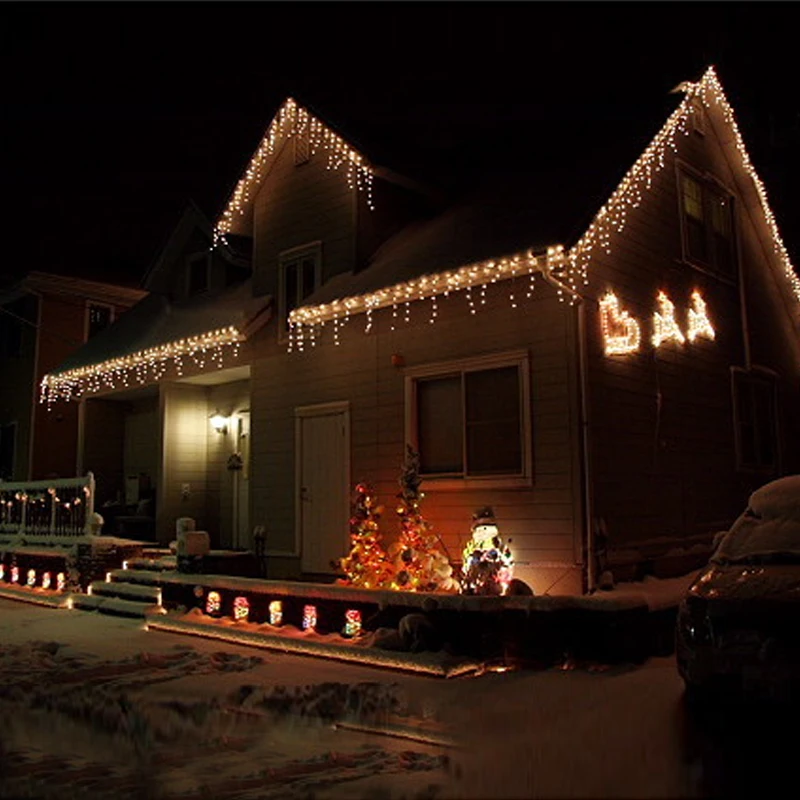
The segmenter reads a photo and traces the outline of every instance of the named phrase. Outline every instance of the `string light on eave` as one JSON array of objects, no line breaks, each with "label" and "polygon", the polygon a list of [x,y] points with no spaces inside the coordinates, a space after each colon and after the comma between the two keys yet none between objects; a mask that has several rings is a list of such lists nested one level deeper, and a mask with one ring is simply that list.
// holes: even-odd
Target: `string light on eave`
[{"label": "string light on eave", "polygon": [[374,210],[373,195],[373,170],[363,157],[339,136],[291,98],[288,98],[274,117],[242,177],[237,184],[214,230],[214,246],[234,229],[238,218],[246,214],[257,190],[266,174],[279,147],[286,139],[297,136],[307,136],[309,141],[309,153],[313,155],[321,151],[327,155],[326,170],[344,171],[348,187],[354,191],[364,193],[368,207]]},{"label": "string light on eave", "polygon": [[44,375],[40,385],[40,403],[45,403],[49,409],[56,400],[68,401],[79,399],[86,394],[129,387],[133,381],[139,384],[156,382],[162,378],[171,363],[178,375],[182,374],[184,359],[189,358],[201,369],[205,368],[207,361],[214,367],[220,369],[224,367],[225,353],[229,350],[235,359],[238,355],[239,346],[245,338],[233,325],[175,341],[95,364],[55,374]]}]

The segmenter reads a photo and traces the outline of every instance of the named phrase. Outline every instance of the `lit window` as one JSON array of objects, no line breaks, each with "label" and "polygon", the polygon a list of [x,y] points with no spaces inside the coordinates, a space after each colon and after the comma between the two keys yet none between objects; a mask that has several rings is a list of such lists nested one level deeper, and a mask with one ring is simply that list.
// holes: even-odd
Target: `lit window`
[{"label": "lit window", "polygon": [[684,252],[686,259],[703,266],[707,266],[732,277],[735,272],[735,248],[733,199],[718,187],[710,182],[704,182],[686,173],[681,173],[681,199],[683,216]]},{"label": "lit window", "polygon": [[321,252],[318,245],[304,249],[287,252],[281,256],[279,284],[280,300],[280,315],[284,322],[283,331],[288,330],[288,315],[296,308],[318,288],[320,282],[321,262]]},{"label": "lit window", "polygon": [[523,478],[529,474],[528,465],[530,461],[527,376],[527,355],[515,355],[510,357],[462,362],[448,369],[442,364],[441,373],[436,374],[436,367],[423,369],[423,374],[409,375],[411,411],[414,422],[408,437],[415,442],[420,455],[421,474],[434,477],[477,478]]},{"label": "lit window", "polygon": [[87,340],[92,338],[105,329],[110,326],[113,321],[113,308],[107,305],[90,303],[88,307],[88,315]]},{"label": "lit window", "polygon": [[777,382],[775,376],[767,372],[755,371],[746,372],[738,369],[733,372],[734,419],[736,430],[737,462],[740,469],[772,472],[777,469],[779,460],[777,412]]}]

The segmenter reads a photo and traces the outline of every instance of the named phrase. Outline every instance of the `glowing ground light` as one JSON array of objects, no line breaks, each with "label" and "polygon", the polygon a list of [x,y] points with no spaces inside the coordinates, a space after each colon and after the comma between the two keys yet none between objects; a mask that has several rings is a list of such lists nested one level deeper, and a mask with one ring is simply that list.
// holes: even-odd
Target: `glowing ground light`
[{"label": "glowing ground light", "polygon": [[308,630],[313,631],[317,624],[317,609],[315,605],[309,605],[304,605],[302,626],[303,630]]},{"label": "glowing ground light", "polygon": [[16,566],[12,566],[11,571],[11,583],[19,583],[19,568]]},{"label": "glowing ground light", "polygon": [[42,580],[41,585],[43,589],[49,589],[51,585],[51,572],[45,572],[42,576]]},{"label": "glowing ground light", "polygon": [[64,591],[66,587],[66,581],[64,572],[59,572],[56,577],[56,587],[59,592]]},{"label": "glowing ground light", "polygon": [[283,612],[282,614],[282,602],[279,600],[274,600],[270,602],[269,606],[270,624],[274,626],[280,626],[282,623]]},{"label": "glowing ground light", "polygon": [[219,593],[215,591],[210,591],[207,596],[205,610],[207,614],[212,614],[219,613],[221,608],[221,598]]},{"label": "glowing ground light", "polygon": [[234,601],[233,607],[234,617],[237,620],[247,620],[250,609],[250,605],[248,599],[243,596],[237,596]]},{"label": "glowing ground light", "polygon": [[361,632],[362,620],[360,610],[354,609],[348,609],[345,614],[345,635],[351,637],[358,636]]}]

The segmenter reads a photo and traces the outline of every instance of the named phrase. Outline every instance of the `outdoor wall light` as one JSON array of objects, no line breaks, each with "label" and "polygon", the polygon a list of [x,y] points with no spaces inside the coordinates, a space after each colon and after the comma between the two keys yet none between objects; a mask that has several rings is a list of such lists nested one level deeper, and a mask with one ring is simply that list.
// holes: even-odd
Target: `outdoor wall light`
[{"label": "outdoor wall light", "polygon": [[212,428],[218,433],[223,434],[227,432],[228,418],[224,416],[217,410],[210,416],[209,420]]}]

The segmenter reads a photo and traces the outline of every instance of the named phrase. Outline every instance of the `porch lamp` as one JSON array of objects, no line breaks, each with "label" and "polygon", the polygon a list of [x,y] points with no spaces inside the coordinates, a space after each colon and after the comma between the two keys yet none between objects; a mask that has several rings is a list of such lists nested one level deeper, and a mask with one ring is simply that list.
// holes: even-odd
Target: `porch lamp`
[{"label": "porch lamp", "polygon": [[211,426],[217,433],[222,434],[227,433],[227,428],[228,418],[220,414],[219,410],[216,410],[209,418]]}]

